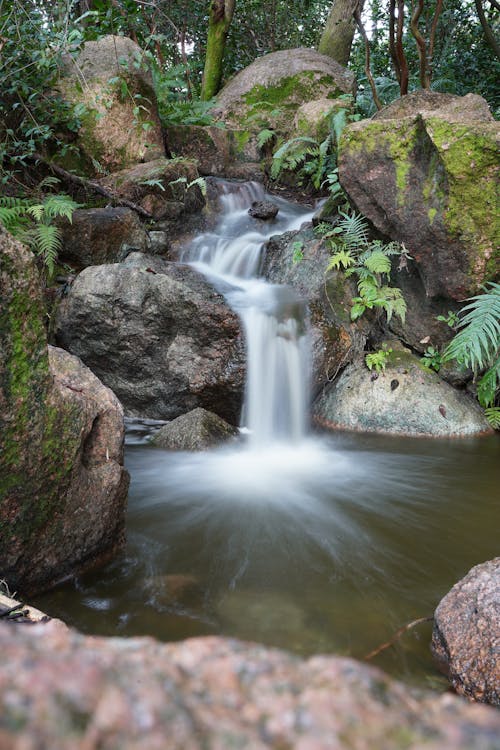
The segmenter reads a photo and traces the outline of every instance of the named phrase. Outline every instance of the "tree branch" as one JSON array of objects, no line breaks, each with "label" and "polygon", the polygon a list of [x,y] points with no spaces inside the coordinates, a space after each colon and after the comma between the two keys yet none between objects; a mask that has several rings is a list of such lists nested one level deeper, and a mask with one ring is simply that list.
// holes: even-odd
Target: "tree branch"
[{"label": "tree branch", "polygon": [[497,57],[500,59],[500,46],[496,40],[492,30],[488,23],[481,0],[475,0],[475,4],[479,19],[487,42],[490,47]]},{"label": "tree branch", "polygon": [[443,4],[443,0],[437,0],[436,5],[434,16],[432,22],[430,34],[429,47],[429,79],[432,80],[434,51],[436,32],[439,19],[442,9]]},{"label": "tree branch", "polygon": [[401,95],[406,95],[408,92],[408,82],[409,76],[407,62],[403,46],[404,14],[404,0],[398,0],[398,15],[396,41],[396,55],[397,55],[400,72],[400,91]]},{"label": "tree branch", "polygon": [[367,36],[366,31],[362,23],[359,5],[354,12],[354,17],[360,34],[363,39],[365,48],[365,73],[369,82],[373,97],[374,102],[378,111],[382,108],[382,104],[380,101],[373,76],[371,71],[370,60],[370,49],[369,40]]},{"label": "tree branch", "polygon": [[430,80],[426,44],[425,40],[418,27],[418,22],[424,6],[424,0],[418,0],[415,5],[410,21],[410,28],[416,42],[419,59],[420,82],[423,89],[427,89],[430,88]]},{"label": "tree branch", "polygon": [[154,217],[150,213],[140,206],[128,200],[119,198],[110,191],[97,183],[69,172],[58,165],[48,160],[39,153],[35,152],[31,158],[36,161],[41,163],[48,167],[53,173],[59,176],[66,181],[84,188],[88,189],[105,197],[113,203],[113,204],[130,208],[144,218],[151,219]]}]

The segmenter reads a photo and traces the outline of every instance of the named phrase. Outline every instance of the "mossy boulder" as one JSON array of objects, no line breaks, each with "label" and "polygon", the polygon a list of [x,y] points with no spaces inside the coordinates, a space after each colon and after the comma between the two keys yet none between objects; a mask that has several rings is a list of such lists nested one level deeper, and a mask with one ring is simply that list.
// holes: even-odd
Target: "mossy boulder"
[{"label": "mossy boulder", "polygon": [[161,128],[151,74],[147,68],[143,50],[128,37],[108,35],[98,40],[86,42],[76,58],[68,56],[57,88],[68,101],[79,106],[80,125],[75,144],[79,150],[79,157],[69,151],[65,167],[75,167],[89,175],[97,173],[99,169],[113,171],[124,168],[133,164],[158,158],[165,154]]},{"label": "mossy boulder", "polygon": [[102,185],[119,198],[135,203],[151,214],[153,220],[157,222],[161,221],[165,227],[174,229],[181,219],[183,229],[186,215],[200,212],[205,203],[196,163],[192,160],[181,158],[170,159],[162,158],[145,163],[137,164],[132,167],[111,174],[101,180]]},{"label": "mossy boulder", "polygon": [[427,94],[427,96],[411,95],[405,98],[403,110],[389,107],[377,119],[350,124],[345,130],[340,144],[339,173],[342,185],[357,208],[386,236],[403,242],[416,261],[428,296],[460,300],[479,291],[481,284],[498,276],[500,269],[498,207],[498,146],[500,125],[486,114],[487,106],[480,97],[455,97]]},{"label": "mossy boulder", "polygon": [[492,432],[481,409],[468,394],[458,391],[438,377],[436,373],[425,368],[411,352],[394,342],[389,347],[390,354],[384,372],[378,373],[369,370],[362,359],[349,365],[335,381],[327,386],[313,405],[313,418],[316,424],[331,429],[343,429],[384,434],[437,437],[462,436]]},{"label": "mossy boulder", "polygon": [[218,95],[213,113],[229,127],[248,129],[255,132],[266,126],[283,133],[291,132],[297,108],[306,102],[325,98],[333,100],[343,94],[353,94],[355,89],[355,79],[352,73],[329,57],[311,49],[300,48],[277,51],[260,57],[230,80]]},{"label": "mossy boulder", "polygon": [[297,135],[311,137],[321,142],[329,135],[332,116],[341,109],[345,109],[349,107],[348,103],[343,99],[333,99],[322,98],[320,99],[306,102],[300,106],[297,110],[294,121],[294,125]]},{"label": "mossy boulder", "polygon": [[41,287],[32,254],[0,228],[0,577],[24,592],[41,589],[111,554],[123,542],[124,512],[129,477],[122,466],[123,414],[117,399],[76,358],[56,350],[49,353],[44,325],[45,317]]}]

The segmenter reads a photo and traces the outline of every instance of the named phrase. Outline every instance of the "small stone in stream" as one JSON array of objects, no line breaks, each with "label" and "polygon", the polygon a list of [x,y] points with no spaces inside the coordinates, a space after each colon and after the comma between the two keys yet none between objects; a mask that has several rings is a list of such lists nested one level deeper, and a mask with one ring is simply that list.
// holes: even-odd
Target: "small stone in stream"
[{"label": "small stone in stream", "polygon": [[176,418],[159,430],[153,438],[152,443],[159,447],[171,450],[194,451],[205,450],[234,438],[238,433],[237,428],[229,424],[219,416],[205,409],[199,407]]},{"label": "small stone in stream", "polygon": [[279,210],[278,206],[270,202],[266,201],[254,201],[251,207],[248,211],[249,215],[254,218],[265,220],[269,220],[275,218]]}]

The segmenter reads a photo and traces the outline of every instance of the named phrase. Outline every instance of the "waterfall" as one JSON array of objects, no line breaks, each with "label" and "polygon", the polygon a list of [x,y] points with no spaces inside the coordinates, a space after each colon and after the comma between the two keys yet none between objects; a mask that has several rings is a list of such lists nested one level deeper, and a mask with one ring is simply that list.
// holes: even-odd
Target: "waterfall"
[{"label": "waterfall", "polygon": [[[309,352],[306,319],[307,314],[306,305],[291,287],[271,284],[258,276],[263,246],[271,236],[298,228],[312,217],[312,212],[301,207],[294,207],[276,197],[268,197],[259,183],[246,183],[236,188],[222,182],[221,215],[214,230],[200,235],[192,242],[183,259],[190,262],[223,292],[229,304],[239,315],[245,332],[247,351],[247,376],[241,426],[248,429],[250,444],[254,447],[261,447],[277,441],[298,442],[306,433],[309,390]],[[251,218],[247,212],[253,201],[267,199],[279,205],[280,210],[276,219],[264,222]]]}]

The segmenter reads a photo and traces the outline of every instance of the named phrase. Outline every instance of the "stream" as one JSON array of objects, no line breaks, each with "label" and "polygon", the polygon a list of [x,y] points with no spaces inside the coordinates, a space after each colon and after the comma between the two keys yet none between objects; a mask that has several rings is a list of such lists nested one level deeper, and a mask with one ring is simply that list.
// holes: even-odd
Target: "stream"
[{"label": "stream", "polygon": [[[131,475],[126,549],[105,568],[81,577],[35,599],[35,605],[87,633],[114,635],[151,635],[163,640],[177,640],[192,636],[222,634],[285,648],[301,655],[332,652],[359,658],[389,639],[399,627],[419,617],[430,616],[443,594],[474,565],[498,555],[497,501],[499,437],[435,440],[343,434],[313,434],[309,427],[309,353],[306,306],[292,289],[270,284],[258,277],[262,246],[271,235],[297,228],[312,217],[310,210],[264,194],[261,187],[252,183],[223,192],[221,217],[215,229],[196,238],[185,250],[183,262],[190,262],[219,289],[242,320],[247,344],[247,377],[241,441],[203,453],[173,453],[149,446],[148,439],[161,425],[151,420],[127,420],[126,465]],[[372,662],[392,674],[415,684],[447,687],[435,670],[429,653],[430,622],[411,631]],[[267,198],[280,206],[279,214],[271,223],[252,220],[247,212],[250,202]]]}]

